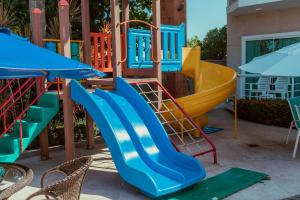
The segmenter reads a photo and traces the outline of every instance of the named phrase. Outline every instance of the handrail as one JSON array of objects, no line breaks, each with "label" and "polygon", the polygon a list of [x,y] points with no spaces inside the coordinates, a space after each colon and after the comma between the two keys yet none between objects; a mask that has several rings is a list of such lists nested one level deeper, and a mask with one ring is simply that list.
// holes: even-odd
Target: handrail
[{"label": "handrail", "polygon": [[[42,89],[32,102],[28,105],[27,106],[18,116],[17,119],[18,120],[20,121],[20,148],[22,153],[23,149],[23,138],[22,140],[23,136],[22,123],[22,118],[25,113],[29,110],[32,105],[36,103],[41,96],[42,96],[45,91],[49,89],[49,87],[53,85],[54,83],[52,82],[45,87],[47,88]],[[8,130],[13,126],[15,122],[14,121],[11,125],[11,126]],[[0,138],[4,136],[2,135],[6,134],[4,132],[1,136],[0,134]]]},{"label": "handrail", "polygon": [[[31,78],[28,79],[24,82],[20,88],[18,88],[18,90],[13,93],[5,102],[5,103],[0,106],[0,110],[1,110],[14,98],[17,94],[21,92],[21,91],[27,84],[28,83],[33,79]],[[27,91],[29,88],[26,88]],[[1,118],[1,114],[0,116]]]},{"label": "handrail", "polygon": [[[129,20],[122,22],[117,25],[124,25],[125,29],[124,27],[125,42],[126,41],[127,33],[127,24],[130,23],[140,23],[146,25],[150,27],[150,30],[151,38],[153,38],[153,29],[155,30],[159,30],[160,28],[149,23],[145,21],[139,20]],[[155,43],[151,42],[151,58],[155,64],[161,62],[156,58],[154,58],[154,44]],[[128,58],[128,54],[127,49],[129,48],[125,48],[125,58],[118,62],[118,64],[120,64],[126,62]],[[126,42],[125,45],[126,47]]]},{"label": "handrail", "polygon": [[153,25],[145,21],[139,20],[126,20],[128,21],[124,21],[118,24],[118,25],[122,25],[130,23],[140,23],[148,26],[153,28],[157,30],[160,28],[158,27]]},{"label": "handrail", "polygon": [[[46,42],[55,42],[59,43],[62,41],[59,39],[54,39],[48,38],[44,38],[43,41]],[[70,42],[78,43],[82,43],[81,44],[85,42],[81,40],[70,40]]]},{"label": "handrail", "polygon": [[[21,153],[23,150],[23,130],[22,119],[25,114],[30,108],[33,104],[35,104],[38,100],[44,93],[47,90],[55,83],[54,81],[47,84],[47,85],[44,89],[43,85],[43,77],[38,77],[33,81],[32,82],[33,78],[30,78],[25,81],[12,96],[16,96],[16,93],[20,95],[4,110],[0,113],[0,118],[2,118],[3,116],[4,128],[3,132],[0,135],[0,139],[9,131],[10,131],[17,121],[19,121],[19,125],[20,145]],[[40,84],[39,91],[37,91],[37,94],[35,98],[22,110],[20,114],[18,114],[12,122],[7,126],[6,125],[6,119],[7,113],[12,107],[16,105],[19,100],[35,85],[38,85],[36,84]],[[5,108],[6,105],[7,107],[7,102],[10,102],[12,98],[10,97],[1,107],[1,109]],[[58,94],[59,96],[59,83],[57,88]],[[22,91],[22,90],[25,86],[27,88],[26,89]],[[3,89],[0,90],[3,91]]]},{"label": "handrail", "polygon": [[[18,89],[16,93],[17,93],[17,92],[21,94],[16,98],[14,102],[7,107],[0,115],[0,119],[10,108],[16,104],[16,101],[17,103],[19,99],[20,100],[28,90],[30,90],[33,85],[38,82],[38,79],[35,80],[29,84],[25,90],[21,92],[20,88]],[[26,84],[25,82],[22,86],[24,85],[24,88],[28,82],[28,81],[27,79]],[[29,79],[29,81],[31,80],[33,79]]]},{"label": "handrail", "polygon": [[[55,83],[53,82],[49,83],[44,89],[41,89],[37,96],[32,100],[30,104],[28,104],[16,118],[0,135],[0,138],[2,138],[13,126],[19,119],[20,123],[20,145],[22,151],[22,138],[23,134],[22,129],[22,119],[25,113],[29,110],[31,106],[37,102],[40,97],[44,94],[44,92],[48,90],[50,86],[51,86]],[[39,81],[43,81],[39,78],[38,78],[32,83],[37,83]],[[6,111],[8,110],[7,108]],[[5,113],[4,111],[3,113]]]},{"label": "handrail", "polygon": [[0,89],[0,94],[2,94],[13,82],[17,79],[12,79],[9,81],[8,82],[4,87]]},{"label": "handrail", "polygon": [[127,48],[127,23],[125,23],[124,26],[124,39],[125,37],[124,42],[125,49],[124,52],[125,50],[124,55],[124,57],[123,60],[121,55],[121,61],[118,62],[118,65],[126,62],[128,58],[128,52],[126,46]]}]

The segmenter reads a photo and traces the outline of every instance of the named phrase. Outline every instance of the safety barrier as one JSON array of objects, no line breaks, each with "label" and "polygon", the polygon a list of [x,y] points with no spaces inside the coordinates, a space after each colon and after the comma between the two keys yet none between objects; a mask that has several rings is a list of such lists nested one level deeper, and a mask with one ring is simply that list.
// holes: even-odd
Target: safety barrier
[{"label": "safety barrier", "polygon": [[[20,146],[22,150],[22,140],[23,136],[22,129],[22,120],[32,104],[33,106],[43,94],[46,91],[51,87],[53,83],[49,83],[45,88],[43,84],[44,82],[42,76],[37,78],[20,79],[2,80],[2,81],[7,83],[2,87],[0,89],[0,96],[4,97],[6,101],[1,102],[0,109],[0,139],[6,134],[11,131],[16,122],[19,121],[20,139]],[[8,98],[3,94],[9,94]]]},{"label": "safety barrier", "polygon": [[[145,69],[153,67],[153,62],[154,58],[152,56],[151,41],[152,35],[150,30],[136,29],[128,29],[127,36],[121,35],[121,42],[122,60],[127,58],[127,67],[133,69]],[[162,71],[181,71],[182,67],[182,48],[185,44],[185,26],[186,25],[182,24],[179,26],[162,25],[160,29],[161,30],[162,44]],[[111,34],[99,33],[92,32],[90,33],[92,45],[92,64],[95,68],[100,70],[104,72],[112,72],[113,70],[111,59],[112,59],[112,49]],[[125,46],[127,44],[127,53],[125,47]],[[127,38],[126,43],[125,42],[125,37]]]},{"label": "safety barrier", "polygon": [[238,99],[258,99],[256,100],[264,99],[282,99],[282,100],[300,96],[300,77],[278,77],[262,76],[258,74],[238,74]]},{"label": "safety barrier", "polygon": [[[71,57],[73,60],[82,61],[83,61],[83,41],[79,40],[71,40]],[[56,39],[44,39],[44,47],[47,49],[57,53],[61,53],[61,45],[60,40]]]},{"label": "safety barrier", "polygon": [[[181,71],[182,67],[182,48],[185,44],[185,25],[181,24],[180,26],[162,25],[160,29],[161,30],[162,46],[162,71]],[[134,29],[128,29],[128,39],[127,37],[128,44],[128,68],[152,68],[153,64],[153,59],[151,59],[151,38],[152,33],[148,30]]]}]

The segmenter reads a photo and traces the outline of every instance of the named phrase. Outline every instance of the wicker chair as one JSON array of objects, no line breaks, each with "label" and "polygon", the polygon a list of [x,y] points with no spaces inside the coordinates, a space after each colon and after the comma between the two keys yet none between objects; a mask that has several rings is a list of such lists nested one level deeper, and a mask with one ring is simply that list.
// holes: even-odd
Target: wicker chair
[{"label": "wicker chair", "polygon": [[[43,195],[48,199],[50,197],[54,199],[63,200],[78,200],[80,196],[81,187],[87,171],[92,162],[92,157],[88,156],[84,156],[64,163],[56,167],[51,169],[44,173],[41,179],[41,189],[37,192],[28,197],[27,200],[31,199],[36,196]],[[65,174],[66,176],[65,178],[56,182],[45,187],[44,184],[44,180],[47,175],[53,172],[59,172]]]}]

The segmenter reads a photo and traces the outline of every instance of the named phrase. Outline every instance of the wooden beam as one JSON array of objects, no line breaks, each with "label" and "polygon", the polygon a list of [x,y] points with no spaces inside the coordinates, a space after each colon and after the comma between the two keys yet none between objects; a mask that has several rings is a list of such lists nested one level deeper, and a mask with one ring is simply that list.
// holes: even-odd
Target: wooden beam
[{"label": "wooden beam", "polygon": [[113,84],[113,79],[111,78],[106,78],[102,79],[96,78],[89,78],[91,79],[87,79],[87,84],[90,85],[106,86],[112,86]]},{"label": "wooden beam", "polygon": [[84,62],[88,64],[89,66],[91,63],[91,48],[90,29],[90,21],[89,4],[89,0],[81,0],[81,4],[82,22],[82,33],[84,49]]},{"label": "wooden beam", "polygon": [[[122,0],[122,22],[127,21],[130,19],[129,12],[129,0]],[[121,45],[122,53],[121,51],[122,56],[122,60],[124,59],[126,54],[128,54],[128,52],[127,45],[124,44],[127,44],[127,38],[123,38]],[[127,59],[123,64],[122,62],[122,67],[123,71],[122,75],[126,77],[127,75]],[[122,28],[122,32],[123,36],[128,35],[125,33],[130,27],[130,23],[126,24],[126,31],[124,25]]]},{"label": "wooden beam", "polygon": [[[151,68],[139,68],[141,69],[133,68],[128,68],[125,70],[123,71],[126,71],[126,77],[128,76],[143,77],[153,77],[154,74],[153,73],[153,69]],[[156,75],[154,76],[155,78],[156,76]]]},{"label": "wooden beam", "polygon": [[[93,121],[91,117],[87,112],[88,111],[85,111],[86,115],[86,128],[88,133],[86,139],[86,148],[89,149],[94,149],[95,147],[94,134],[94,125]],[[93,132],[89,132],[89,131],[93,131]]]},{"label": "wooden beam", "polygon": [[[43,47],[43,19],[42,12],[41,8],[36,8],[38,7],[34,8],[30,11],[31,15],[31,25],[33,41],[35,44],[41,47]],[[40,152],[41,160],[48,160],[49,158],[48,131],[48,126],[39,134]],[[36,90],[37,94],[40,93],[40,92],[42,88],[40,88],[41,86],[38,82],[36,85]]]},{"label": "wooden beam", "polygon": [[40,152],[41,160],[44,161],[49,160],[49,151],[48,144],[49,146],[48,137],[49,126],[48,126],[40,133],[39,138],[40,148]]},{"label": "wooden beam", "polygon": [[[130,10],[129,5],[129,0],[122,0],[122,20],[123,22],[128,20],[130,19],[129,14],[129,8]],[[129,28],[129,23],[128,26]]]},{"label": "wooden beam", "polygon": [[163,81],[162,80],[161,65],[161,33],[160,28],[161,24],[160,5],[160,0],[152,0],[152,17],[153,25],[157,27],[159,27],[159,29],[155,30],[154,31],[152,40],[154,45],[153,46],[154,58],[159,61],[157,62],[155,62],[154,65],[154,73],[159,82]]},{"label": "wooden beam", "polygon": [[[65,143],[65,158],[66,160],[70,160],[74,158],[75,156],[74,132],[73,115],[73,102],[70,97],[70,79],[65,79],[63,82],[63,101],[64,121]],[[66,57],[71,58],[70,41],[70,32],[69,9],[69,4],[67,0],[60,0],[58,4],[59,10],[60,33],[61,46],[61,50],[62,54]]]},{"label": "wooden beam", "polygon": [[120,63],[119,62],[121,59],[121,44],[120,37],[121,39],[120,30],[120,23],[119,4],[119,0],[110,0],[111,16],[111,21],[112,29],[111,27],[112,33],[112,57],[113,73],[114,87],[116,87],[116,78],[122,76],[122,68]]},{"label": "wooden beam", "polygon": [[[84,48],[84,62],[89,65],[91,65],[91,47],[90,28],[90,21],[89,4],[89,0],[81,0],[81,4],[82,24],[82,35],[84,43],[83,42]],[[87,148],[94,148],[94,130],[93,121],[91,117],[89,115],[87,111],[85,111],[86,121],[86,126],[87,144]]]}]

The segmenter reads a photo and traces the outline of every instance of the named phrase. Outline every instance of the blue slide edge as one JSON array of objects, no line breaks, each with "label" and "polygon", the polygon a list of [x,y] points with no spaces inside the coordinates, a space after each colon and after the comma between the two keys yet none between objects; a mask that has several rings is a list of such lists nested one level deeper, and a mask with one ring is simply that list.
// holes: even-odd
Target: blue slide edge
[{"label": "blue slide edge", "polygon": [[[176,151],[172,145],[162,125],[151,108],[143,98],[138,94],[134,88],[122,79],[118,77],[117,82],[117,89],[115,92],[129,101],[132,105],[136,105],[137,109],[136,110],[140,116],[148,116],[143,118],[143,121],[150,130],[152,137],[158,148],[168,154],[169,158],[178,165],[186,168],[186,169],[200,172],[196,176],[188,180],[182,180],[183,183],[178,187],[170,189],[168,192],[159,190],[152,178],[148,175],[139,171],[133,171],[130,167],[126,166],[119,148],[117,148],[118,144],[114,142],[113,134],[106,133],[110,126],[108,119],[104,120],[100,113],[96,112],[98,108],[97,102],[94,101],[92,96],[75,80],[71,80],[71,96],[73,100],[83,105],[93,118],[101,132],[111,152],[112,156],[121,176],[125,179],[124,180],[137,187],[152,197],[157,197],[187,187],[200,181],[206,176],[205,171],[201,164],[196,159]],[[139,181],[135,181],[137,176]],[[148,191],[144,189],[148,187]],[[140,156],[141,152],[139,152]]]}]

